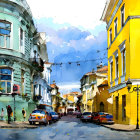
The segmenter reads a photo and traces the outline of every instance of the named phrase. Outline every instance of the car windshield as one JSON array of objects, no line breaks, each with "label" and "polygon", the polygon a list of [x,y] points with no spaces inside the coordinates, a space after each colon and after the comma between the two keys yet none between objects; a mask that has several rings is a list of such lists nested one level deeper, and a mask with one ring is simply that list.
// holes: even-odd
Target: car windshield
[{"label": "car windshield", "polygon": [[91,115],[91,112],[84,112],[83,115]]},{"label": "car windshield", "polygon": [[99,112],[99,115],[104,115],[104,113],[103,112]]},{"label": "car windshield", "polygon": [[35,110],[31,113],[38,113],[45,114],[45,112],[40,110]]},{"label": "car windshield", "polygon": [[49,112],[53,115],[56,115],[56,113],[54,112]]}]

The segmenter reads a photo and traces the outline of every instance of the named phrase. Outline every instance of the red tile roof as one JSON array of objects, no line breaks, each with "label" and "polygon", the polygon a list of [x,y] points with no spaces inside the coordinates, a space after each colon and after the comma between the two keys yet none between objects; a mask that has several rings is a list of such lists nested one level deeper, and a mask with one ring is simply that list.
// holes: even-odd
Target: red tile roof
[{"label": "red tile roof", "polygon": [[107,72],[108,70],[108,66],[105,66],[97,70],[97,72]]},{"label": "red tile roof", "polygon": [[58,88],[56,84],[51,84],[50,86],[53,88]]},{"label": "red tile roof", "polygon": [[54,63],[46,62],[43,64],[52,64]]}]

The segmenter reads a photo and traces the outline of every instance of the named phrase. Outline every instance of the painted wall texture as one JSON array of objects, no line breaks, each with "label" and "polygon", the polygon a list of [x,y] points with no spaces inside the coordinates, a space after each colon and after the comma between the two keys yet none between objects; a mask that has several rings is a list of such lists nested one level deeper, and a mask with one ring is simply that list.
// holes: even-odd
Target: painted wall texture
[{"label": "painted wall texture", "polygon": [[[106,7],[102,17],[103,18],[101,19],[107,23],[108,41],[108,79],[110,88],[109,91],[113,96],[113,113],[115,120],[116,123],[129,124],[136,124],[137,116],[137,99],[136,92],[130,93],[129,94],[126,85],[126,81],[130,78],[132,82],[133,87],[140,83],[139,62],[140,57],[139,52],[140,51],[139,44],[139,38],[140,40],[139,33],[140,29],[139,27],[140,23],[140,19],[139,17],[140,13],[140,9],[138,8],[140,4],[140,1],[134,0],[135,1],[127,0],[111,0]],[[140,117],[140,113],[139,111],[139,115]]]}]

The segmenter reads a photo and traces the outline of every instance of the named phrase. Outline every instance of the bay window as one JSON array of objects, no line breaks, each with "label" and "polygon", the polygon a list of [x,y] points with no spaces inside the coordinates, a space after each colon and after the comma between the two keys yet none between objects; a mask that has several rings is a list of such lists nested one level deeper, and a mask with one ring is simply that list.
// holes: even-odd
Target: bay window
[{"label": "bay window", "polygon": [[117,35],[117,29],[118,25],[117,24],[117,17],[114,22],[115,35],[116,38]]},{"label": "bay window", "polygon": [[118,56],[116,56],[116,78],[120,77],[119,76],[118,63]]},{"label": "bay window", "polygon": [[25,54],[23,53],[25,53],[24,46],[24,33],[21,27],[20,29],[20,49],[21,53]]},{"label": "bay window", "polygon": [[122,75],[124,75],[126,71],[126,62],[125,49],[122,51]]},{"label": "bay window", "polygon": [[124,11],[124,4],[121,9],[121,27],[123,27],[125,22]]},{"label": "bay window", "polygon": [[11,88],[12,74],[12,70],[8,68],[0,68],[0,93],[11,93]]},{"label": "bay window", "polygon": [[7,21],[3,20],[0,20],[0,47],[5,48],[10,48],[10,39],[11,27],[11,23]]},{"label": "bay window", "polygon": [[112,27],[109,32],[110,34],[110,44],[112,44]]},{"label": "bay window", "polygon": [[113,60],[110,64],[110,79],[112,83],[113,80]]}]

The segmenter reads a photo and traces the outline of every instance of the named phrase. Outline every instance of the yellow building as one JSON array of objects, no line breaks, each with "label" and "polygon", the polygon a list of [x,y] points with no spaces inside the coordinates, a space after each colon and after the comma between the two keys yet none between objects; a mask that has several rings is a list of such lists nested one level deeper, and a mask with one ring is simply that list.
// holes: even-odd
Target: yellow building
[{"label": "yellow building", "polygon": [[58,91],[59,87],[58,89],[58,86],[54,83],[50,85],[52,89],[51,91],[52,103],[53,111],[57,112],[59,105],[59,97],[60,93]]},{"label": "yellow building", "polygon": [[[106,22],[107,26],[108,46],[108,83],[110,87],[109,92],[109,93],[113,95],[113,112],[114,118],[116,123],[127,124],[136,124],[137,116],[137,99],[136,92],[130,93],[128,91],[126,85],[126,81],[130,78],[133,86],[140,84],[140,74],[139,70],[140,66],[137,64],[139,64],[140,54],[139,56],[140,49],[139,45],[140,35],[139,36],[140,30],[140,1],[138,0],[109,0],[107,2],[101,19]],[[139,118],[140,116],[140,110],[139,112]]]},{"label": "yellow building", "polygon": [[82,100],[83,108],[83,112],[87,111],[90,112],[99,112],[99,111],[112,113],[112,108],[111,110],[112,104],[108,104],[110,103],[106,100],[110,99],[111,95],[109,94],[108,89],[109,88],[107,83],[106,83],[108,78],[106,77],[108,77],[107,72],[108,74],[108,66],[104,66],[100,65],[101,66],[97,66],[97,70],[96,72],[94,71],[88,73],[83,76],[81,80],[81,92],[83,96]]},{"label": "yellow building", "polygon": [[93,108],[92,109],[93,105],[93,101],[92,96],[93,96],[92,91],[92,85],[96,79],[96,74],[94,72],[93,70],[93,72],[89,72],[84,75],[81,79],[80,82],[81,82],[81,86],[82,100],[82,104],[81,111],[84,112],[88,112],[86,111],[92,112]]},{"label": "yellow building", "polygon": [[73,112],[75,112],[77,109],[77,104],[78,98],[77,97],[79,94],[79,92],[73,92],[63,95],[63,98],[66,99],[66,113]]}]

